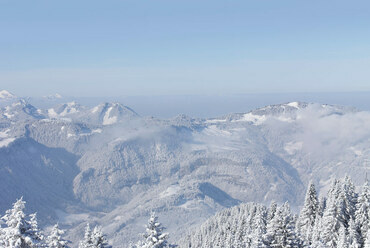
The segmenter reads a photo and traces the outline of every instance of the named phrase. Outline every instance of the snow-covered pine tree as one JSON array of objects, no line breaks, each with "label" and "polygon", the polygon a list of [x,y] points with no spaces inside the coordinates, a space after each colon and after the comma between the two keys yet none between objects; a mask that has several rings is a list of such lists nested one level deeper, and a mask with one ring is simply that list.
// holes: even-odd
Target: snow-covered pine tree
[{"label": "snow-covered pine tree", "polygon": [[47,247],[50,248],[68,248],[68,241],[64,240],[62,237],[62,236],[64,233],[64,231],[60,229],[58,224],[55,224],[52,229],[50,234],[47,238]]},{"label": "snow-covered pine tree", "polygon": [[345,195],[347,210],[350,217],[350,218],[347,219],[348,223],[350,219],[355,219],[356,206],[358,201],[358,194],[355,189],[355,187],[350,177],[348,176],[346,176],[344,180],[343,187]]},{"label": "snow-covered pine tree", "polygon": [[297,233],[300,237],[301,239],[305,241],[308,245],[311,244],[312,238],[312,233],[315,222],[315,218],[319,213],[319,204],[318,202],[316,190],[314,184],[310,181],[306,194],[304,204],[297,221],[296,228]]},{"label": "snow-covered pine tree", "polygon": [[334,179],[329,190],[327,194],[326,207],[327,208],[330,202],[335,202],[338,197],[339,197],[341,185],[340,181],[336,179]]},{"label": "snow-covered pine tree", "polygon": [[242,219],[243,218],[245,221],[243,223],[239,223],[244,233],[240,243],[243,248],[248,248],[252,247],[252,234],[251,232],[252,228],[252,224],[255,213],[256,206],[253,204],[251,204],[249,208],[245,211],[242,211],[240,214]]},{"label": "snow-covered pine tree", "polygon": [[[314,227],[312,233],[312,246],[315,247],[319,244],[322,244],[321,237],[321,232],[322,224],[321,226],[322,221],[322,217],[318,214],[315,219],[315,222]],[[316,242],[316,246],[314,245]]]},{"label": "snow-covered pine tree", "polygon": [[370,248],[370,232],[367,232],[367,235],[364,242],[364,246],[362,247],[366,248]]},{"label": "snow-covered pine tree", "polygon": [[321,241],[313,241],[312,246],[311,244],[310,248],[327,248],[326,244],[325,246]]},{"label": "snow-covered pine tree", "polygon": [[[43,246],[42,240],[39,239],[34,231],[38,230],[37,225],[37,220],[35,214],[33,217],[31,216],[32,221],[27,220],[24,212],[25,206],[25,202],[22,197],[14,203],[12,209],[7,210],[5,215],[1,218],[6,222],[6,227],[2,229],[2,233],[1,237],[0,244],[2,248],[38,248]],[[37,234],[41,236],[41,233]]]},{"label": "snow-covered pine tree", "polygon": [[348,239],[344,225],[341,224],[340,228],[339,229],[339,235],[337,245],[338,248],[348,248],[349,242],[348,244]]},{"label": "snow-covered pine tree", "polygon": [[362,191],[358,199],[358,202],[356,206],[356,211],[355,216],[356,224],[358,228],[358,230],[361,236],[361,238],[359,241],[362,245],[366,237],[370,224],[370,186],[368,181],[366,179],[366,181],[362,189]]},{"label": "snow-covered pine tree", "polygon": [[318,214],[321,218],[322,217],[325,210],[326,209],[327,199],[326,197],[320,197],[319,203],[319,207]]},{"label": "snow-covered pine tree", "polygon": [[[325,210],[321,223],[322,228],[320,236],[321,239],[324,244],[331,248],[332,246],[333,248],[337,247],[338,237],[338,232],[340,227],[340,223],[338,220],[337,216],[337,212],[336,199],[335,199],[332,194],[328,199],[328,204]],[[332,186],[337,187],[336,183]]]},{"label": "snow-covered pine tree", "polygon": [[148,221],[148,223],[146,227],[146,233],[142,236],[146,239],[141,243],[138,243],[137,247],[144,248],[159,248],[168,247],[167,238],[168,240],[168,233],[163,233],[164,227],[162,227],[161,223],[158,222],[158,218],[154,212],[153,212],[150,217]]},{"label": "snow-covered pine tree", "polygon": [[29,236],[34,240],[35,240],[35,247],[43,247],[44,240],[44,236],[38,226],[37,215],[35,212],[34,214],[30,214],[30,219],[29,223],[31,228],[30,229],[28,232],[29,232]]},{"label": "snow-covered pine tree", "polygon": [[359,248],[360,246],[360,242],[361,238],[359,233],[358,230],[357,226],[354,220],[351,218],[349,222],[348,233],[348,242],[349,248]]},{"label": "snow-covered pine tree", "polygon": [[340,182],[339,185],[339,194],[337,198],[336,197],[337,214],[338,220],[343,224],[345,228],[348,228],[349,224],[349,220],[355,218],[356,207],[357,201],[357,193],[355,192],[355,188],[351,180],[347,175],[344,180],[344,182]]},{"label": "snow-covered pine tree", "polygon": [[268,246],[276,248],[287,248],[300,247],[300,242],[296,235],[295,230],[295,224],[293,221],[292,214],[291,214],[289,205],[286,201],[282,206],[278,207],[274,217],[271,221],[267,226],[267,231],[266,235],[267,237],[266,242]]},{"label": "snow-covered pine tree", "polygon": [[224,239],[223,246],[225,248],[233,248],[234,238],[234,233],[233,235],[230,231],[230,227],[229,226],[227,231],[226,229],[225,241]]},{"label": "snow-covered pine tree", "polygon": [[111,248],[111,247],[108,243],[105,235],[103,234],[101,226],[95,226],[93,230],[91,235],[92,245],[91,247],[96,248]]},{"label": "snow-covered pine tree", "polygon": [[300,247],[301,240],[300,242],[300,240],[297,236],[295,232],[295,224],[293,215],[291,213],[290,207],[287,201],[286,203],[284,203],[282,207],[283,207],[283,220],[284,234],[283,236],[285,240],[284,245],[283,247],[290,248]]},{"label": "snow-covered pine tree", "polygon": [[79,244],[79,248],[91,248],[93,247],[92,234],[89,223],[88,222],[85,229],[84,238]]},{"label": "snow-covered pine tree", "polygon": [[[278,235],[278,231],[281,225],[280,223],[281,221],[278,215],[278,211],[275,211],[273,218],[269,220],[266,229],[266,233],[264,239],[268,247],[273,247],[273,245],[277,244],[276,237]],[[271,216],[269,213],[269,217]]]},{"label": "snow-covered pine tree", "polygon": [[336,210],[338,221],[347,228],[348,226],[348,221],[350,217],[348,205],[347,207],[346,193],[341,189],[339,196],[336,200]]},{"label": "snow-covered pine tree", "polygon": [[3,229],[1,219],[0,222],[0,247],[4,245],[3,242],[5,238],[4,236],[5,234]]},{"label": "snow-covered pine tree", "polygon": [[322,240],[320,236],[321,236],[322,224],[322,217],[319,213],[316,217],[312,235],[312,244],[308,247],[313,248],[327,248],[327,247]]},{"label": "snow-covered pine tree", "polygon": [[234,244],[232,245],[236,248],[243,248],[243,237],[245,236],[244,227],[246,224],[246,220],[244,216],[242,216],[240,220],[234,220],[234,226],[236,230],[235,235]]},{"label": "snow-covered pine tree", "polygon": [[252,244],[251,242],[251,247],[256,248],[262,248],[266,247],[263,238],[266,232],[266,219],[267,215],[263,208],[259,207],[258,207],[255,215],[253,225],[251,238]]},{"label": "snow-covered pine tree", "polygon": [[268,210],[267,221],[268,222],[269,222],[274,218],[277,208],[277,203],[274,201],[272,201]]}]

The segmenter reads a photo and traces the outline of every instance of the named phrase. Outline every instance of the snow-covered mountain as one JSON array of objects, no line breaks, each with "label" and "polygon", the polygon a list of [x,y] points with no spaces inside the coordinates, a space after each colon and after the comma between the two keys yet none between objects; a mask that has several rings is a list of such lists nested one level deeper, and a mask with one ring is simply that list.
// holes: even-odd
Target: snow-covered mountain
[{"label": "snow-covered mountain", "polygon": [[11,93],[10,92],[5,90],[1,90],[0,93],[0,99],[3,100],[12,99],[17,97]]},{"label": "snow-covered mountain", "polygon": [[48,117],[53,119],[56,118],[62,119],[65,118],[71,118],[70,120],[77,118],[81,115],[81,111],[82,112],[87,108],[83,106],[82,106],[74,101],[66,103],[63,104],[60,104],[54,107],[47,110],[47,115],[50,116]]},{"label": "snow-covered mountain", "polygon": [[138,117],[138,114],[130,108],[119,103],[103,103],[91,109],[89,113],[84,117],[86,118],[88,122],[93,123],[104,125],[109,125],[114,124],[134,118]]},{"label": "snow-covered mountain", "polygon": [[288,201],[294,206],[303,201],[304,185],[312,179],[322,191],[326,190],[332,178],[350,175],[356,183],[362,184],[369,169],[370,145],[370,113],[358,111],[352,108],[327,105],[295,102],[264,107],[247,113],[231,114],[220,118],[196,119],[182,115],[170,120],[142,117],[133,110],[119,103],[104,103],[92,108],[71,102],[40,110],[21,99],[0,108],[0,184],[2,188],[0,206],[2,213],[18,197],[23,195],[30,207],[41,213],[43,224],[55,221],[71,227],[70,238],[75,241],[80,238],[86,221],[101,224],[111,240],[116,244],[129,240],[135,241],[151,210],[156,211],[174,239],[190,227],[198,224],[219,210],[249,201],[268,203],[272,200],[280,202]]},{"label": "snow-covered mountain", "polygon": [[10,105],[20,100],[20,98],[6,90],[0,90],[0,108]]},{"label": "snow-covered mountain", "polygon": [[136,118],[138,114],[130,108],[119,103],[103,103],[96,106],[90,109],[87,107],[79,104],[74,101],[62,104],[60,104],[47,110],[47,114],[49,118],[54,119],[62,119],[75,122],[86,123],[98,125],[110,125],[129,120]]},{"label": "snow-covered mountain", "polygon": [[2,116],[4,120],[6,120],[14,123],[18,122],[22,122],[28,120],[40,119],[44,119],[46,117],[42,114],[42,110],[36,108],[30,104],[28,103],[23,99],[20,99],[4,107],[0,108],[0,116]]},{"label": "snow-covered mountain", "polygon": [[59,99],[63,99],[63,96],[61,94],[57,93],[54,94],[45,96],[43,96],[43,98],[48,100],[50,101],[54,101]]}]

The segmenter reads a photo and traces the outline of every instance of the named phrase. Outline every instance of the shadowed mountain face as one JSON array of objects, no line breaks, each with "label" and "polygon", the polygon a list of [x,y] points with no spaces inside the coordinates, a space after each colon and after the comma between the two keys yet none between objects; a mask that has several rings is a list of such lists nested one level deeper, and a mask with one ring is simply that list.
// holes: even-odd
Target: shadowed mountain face
[{"label": "shadowed mountain face", "polygon": [[[249,201],[268,203],[272,200],[280,202],[288,201],[293,205],[303,200],[304,186],[311,179],[324,191],[328,185],[331,177],[340,177],[347,173],[359,184],[363,182],[363,176],[369,167],[367,158],[370,154],[370,113],[357,111],[351,108],[296,102],[265,107],[248,113],[232,114],[220,118],[196,119],[182,115],[168,120],[141,117],[129,108],[117,103],[103,103],[91,109],[73,102],[46,109],[37,109],[23,100],[13,98],[0,108],[0,182],[2,186],[0,209],[4,212],[16,199],[23,195],[31,211],[37,211],[45,224],[57,221],[72,228],[68,236],[73,240],[80,240],[85,222],[102,224],[113,244],[120,244],[124,241],[137,239],[151,210],[156,211],[174,239],[190,227],[198,224],[221,209]],[[24,104],[15,105],[18,101]]]},{"label": "shadowed mountain face", "polygon": [[199,190],[206,196],[210,197],[211,198],[217,203],[225,207],[230,207],[238,204],[241,202],[231,197],[226,193],[213,185],[211,183],[205,182],[206,183],[201,183],[199,186]]},{"label": "shadowed mountain face", "polygon": [[9,209],[16,198],[24,197],[28,204],[28,210],[38,212],[44,223],[48,217],[53,217],[56,221],[56,215],[52,209],[63,208],[70,204],[76,204],[72,186],[73,178],[78,174],[79,170],[76,164],[78,157],[62,148],[50,148],[39,143],[30,138],[19,138],[8,146],[0,149],[0,178],[1,186],[0,197],[2,200],[0,203],[0,209],[3,214],[6,209]]}]

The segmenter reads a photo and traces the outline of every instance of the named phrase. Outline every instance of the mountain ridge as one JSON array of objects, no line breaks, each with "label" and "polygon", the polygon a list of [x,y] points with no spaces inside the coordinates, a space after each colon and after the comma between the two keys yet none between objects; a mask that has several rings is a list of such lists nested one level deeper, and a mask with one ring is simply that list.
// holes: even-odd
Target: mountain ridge
[{"label": "mountain ridge", "polygon": [[[28,106],[24,99],[23,105],[34,111],[24,111],[20,108],[1,107],[0,112],[15,116],[10,119],[2,113],[0,120],[0,151],[7,154],[7,163],[0,164],[1,175],[5,177],[8,166],[15,167],[16,146],[33,147],[35,151],[22,154],[21,161],[31,168],[45,165],[51,162],[62,172],[70,167],[75,169],[65,181],[72,190],[66,198],[67,205],[55,208],[59,203],[52,190],[45,192],[48,203],[43,205],[43,223],[48,223],[48,218],[59,219],[60,224],[70,226],[69,238],[77,241],[87,219],[101,224],[115,245],[140,231],[141,221],[145,219],[151,210],[156,210],[175,238],[190,227],[196,225],[221,209],[249,201],[268,203],[272,200],[280,202],[289,201],[293,206],[302,200],[305,183],[312,179],[317,182],[318,188],[324,191],[328,187],[331,177],[340,177],[348,172],[359,184],[368,168],[366,158],[370,152],[369,146],[370,142],[370,113],[349,108],[311,103],[294,102],[265,107],[248,112],[207,119],[194,118],[183,115],[170,119],[163,119],[139,116],[134,110],[117,103],[104,103],[93,108],[81,106],[77,103],[62,105],[58,116],[50,116],[46,110]],[[20,193],[24,189],[26,199],[35,197],[34,193],[25,190],[25,184],[14,186],[10,180],[3,188],[18,187]],[[60,154],[69,154],[75,158],[64,162],[54,149],[62,149]],[[50,149],[50,159],[34,159]],[[176,223],[179,216],[187,221],[180,228]],[[35,209],[39,208],[37,201],[30,201],[30,208]],[[14,201],[9,199],[0,210],[9,209],[7,205]],[[104,124],[104,117],[108,114],[106,120],[115,120]],[[338,137],[336,129],[342,133]]]}]

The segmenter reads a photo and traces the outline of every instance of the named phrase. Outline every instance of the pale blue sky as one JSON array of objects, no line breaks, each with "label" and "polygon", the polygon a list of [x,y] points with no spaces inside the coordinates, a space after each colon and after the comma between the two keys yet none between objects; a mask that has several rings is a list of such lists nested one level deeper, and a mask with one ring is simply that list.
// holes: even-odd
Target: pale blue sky
[{"label": "pale blue sky", "polygon": [[40,96],[57,92],[64,95],[87,96],[117,96],[140,95],[266,93],[291,92],[370,91],[370,1],[316,0],[305,1],[239,0],[230,1],[208,0],[162,0],[78,1],[0,0],[0,88],[8,89],[18,95]]}]

